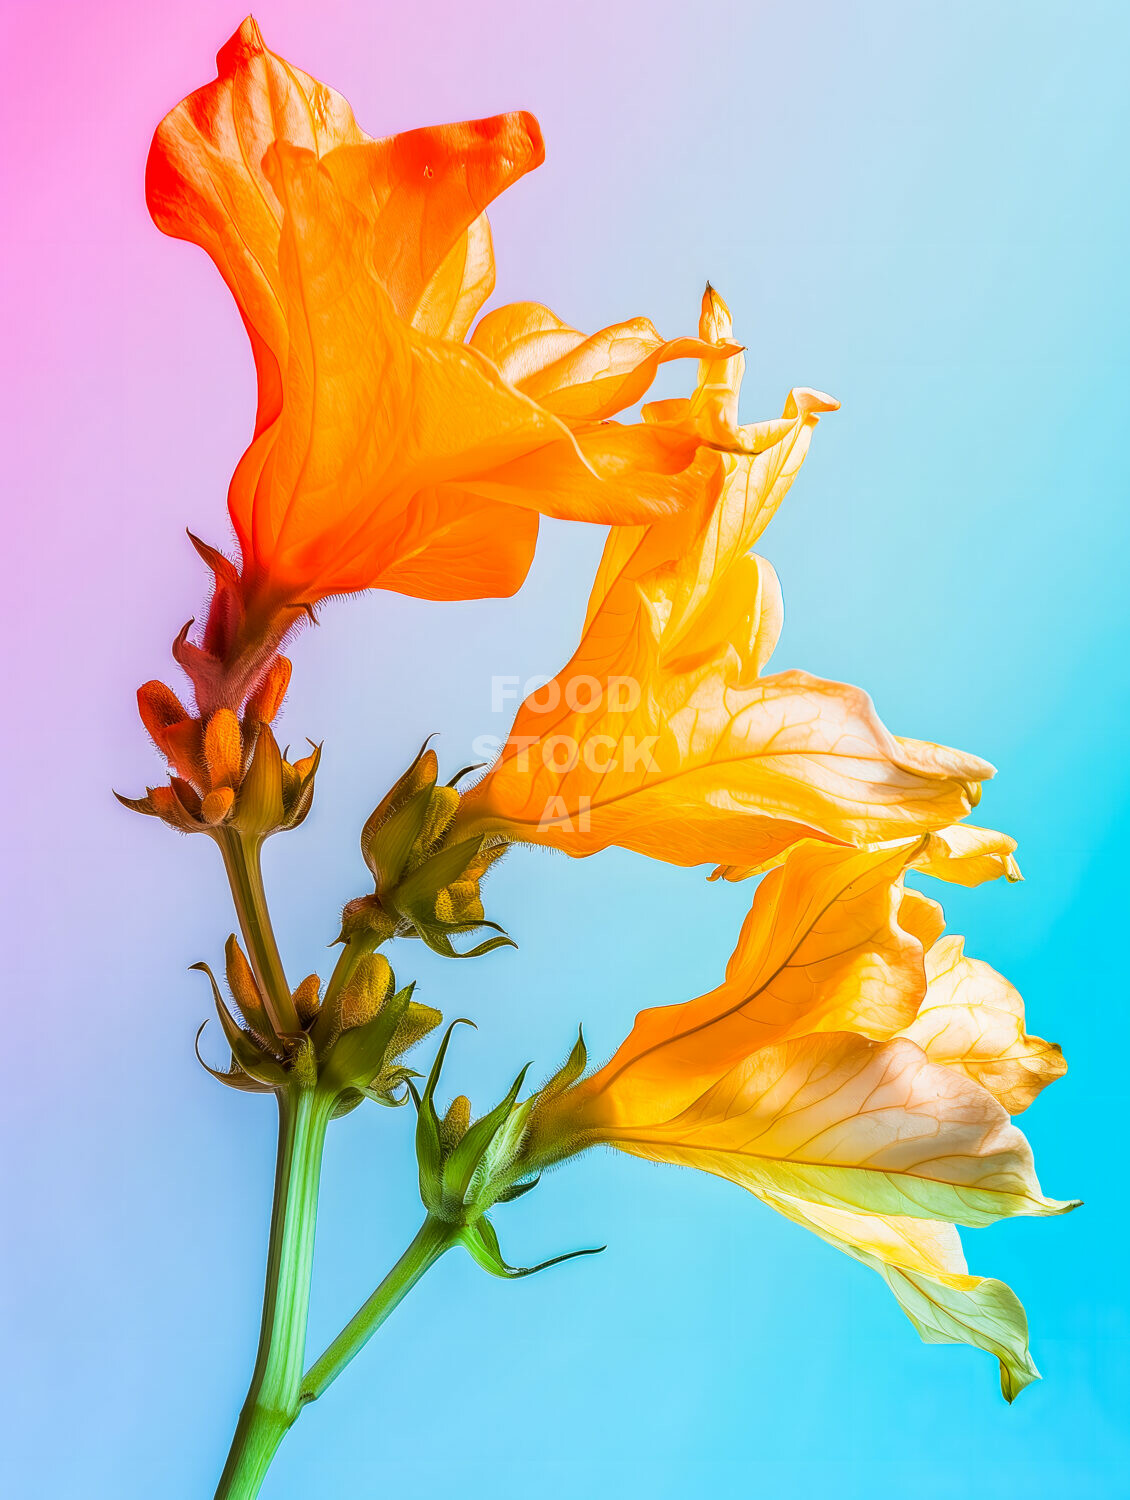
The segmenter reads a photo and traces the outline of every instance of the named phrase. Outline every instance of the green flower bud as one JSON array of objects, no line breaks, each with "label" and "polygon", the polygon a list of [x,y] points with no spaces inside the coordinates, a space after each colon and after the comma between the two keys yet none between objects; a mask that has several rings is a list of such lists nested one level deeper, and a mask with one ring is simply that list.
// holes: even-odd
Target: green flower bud
[{"label": "green flower bud", "polygon": [[[505,851],[505,844],[489,835],[454,840],[451,833],[461,796],[453,784],[438,785],[438,757],[426,746],[368,819],[361,835],[361,851],[375,884],[374,894],[349,901],[344,909],[339,942],[372,941],[375,946],[391,934],[422,939],[430,948],[448,957],[476,957],[503,946],[514,946],[507,934],[485,918],[480,889],[482,879]],[[460,953],[451,938],[484,927],[493,928],[498,934]]]},{"label": "green flower bud", "polygon": [[236,1011],[226,1006],[212,971],[204,963],[193,965],[209,977],[220,1023],[231,1050],[231,1066],[224,1072],[203,1064],[212,1075],[230,1087],[252,1092],[316,1088],[333,1096],[336,1114],[346,1113],[368,1097],[386,1105],[404,1105],[413,1073],[399,1059],[440,1023],[441,1013],[412,999],[414,984],[398,990],[393,972],[385,956],[371,953],[360,960],[350,979],[333,1000],[321,1000],[317,975],[307,976],[294,992],[293,1001],[302,1029],[294,1034],[277,1032],[248,961],[233,934],[226,947],[226,976]]},{"label": "green flower bud", "polygon": [[570,1252],[526,1269],[507,1265],[487,1213],[497,1204],[512,1201],[536,1187],[539,1178],[527,1152],[529,1120],[540,1095],[519,1101],[529,1064],[519,1072],[505,1098],[483,1117],[472,1121],[470,1103],[464,1095],[454,1099],[441,1121],[434,1107],[434,1093],[457,1020],[448,1027],[421,1095],[409,1084],[418,1108],[416,1141],[421,1198],[431,1218],[457,1229],[457,1237],[481,1266],[492,1274],[509,1278],[527,1275],[576,1256],[599,1252],[595,1249]]}]

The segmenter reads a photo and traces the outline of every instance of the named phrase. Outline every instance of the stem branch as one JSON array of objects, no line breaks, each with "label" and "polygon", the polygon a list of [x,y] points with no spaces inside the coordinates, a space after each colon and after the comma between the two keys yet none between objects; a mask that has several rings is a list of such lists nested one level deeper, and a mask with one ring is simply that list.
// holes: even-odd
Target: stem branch
[{"label": "stem branch", "polygon": [[455,1242],[460,1232],[459,1226],[445,1223],[429,1215],[408,1248],[370,1297],[306,1373],[301,1383],[301,1401],[305,1404],[321,1396],[428,1270]]}]

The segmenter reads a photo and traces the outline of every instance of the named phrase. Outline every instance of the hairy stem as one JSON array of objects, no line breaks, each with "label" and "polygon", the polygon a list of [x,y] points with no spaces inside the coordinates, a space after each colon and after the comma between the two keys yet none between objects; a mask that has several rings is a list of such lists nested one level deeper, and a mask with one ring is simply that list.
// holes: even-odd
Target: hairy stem
[{"label": "hairy stem", "polygon": [[254,1500],[279,1444],[300,1410],[320,1169],[325,1134],[333,1106],[333,1097],[311,1089],[279,1093],[279,1139],[260,1338],[253,1375],[215,1500]]},{"label": "hairy stem", "polygon": [[301,1383],[301,1400],[304,1404],[317,1399],[339,1375],[426,1272],[457,1241],[460,1231],[458,1226],[445,1223],[429,1215],[408,1248],[370,1297],[306,1373]]}]

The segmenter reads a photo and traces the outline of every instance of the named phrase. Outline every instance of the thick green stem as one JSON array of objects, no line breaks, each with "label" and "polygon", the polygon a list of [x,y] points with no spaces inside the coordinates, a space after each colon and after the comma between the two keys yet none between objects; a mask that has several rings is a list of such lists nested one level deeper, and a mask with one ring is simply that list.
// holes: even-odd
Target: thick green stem
[{"label": "thick green stem", "polygon": [[314,1089],[279,1094],[279,1140],[260,1339],[253,1375],[215,1500],[254,1500],[277,1448],[300,1409],[322,1148],[333,1105],[333,1098]]},{"label": "thick green stem", "polygon": [[304,1376],[301,1385],[301,1399],[304,1404],[319,1398],[427,1271],[458,1240],[459,1226],[445,1223],[429,1215],[406,1251],[370,1297]]},{"label": "thick green stem", "polygon": [[263,885],[260,860],[262,838],[245,835],[235,828],[220,827],[215,835],[222,854],[240,926],[254,973],[270,1011],[273,1024],[279,1033],[296,1033],[301,1029],[271,924]]}]

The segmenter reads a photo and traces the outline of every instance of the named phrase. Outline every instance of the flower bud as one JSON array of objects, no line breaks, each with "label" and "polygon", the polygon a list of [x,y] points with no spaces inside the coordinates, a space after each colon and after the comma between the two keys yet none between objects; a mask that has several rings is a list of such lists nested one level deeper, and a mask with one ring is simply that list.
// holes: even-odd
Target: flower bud
[{"label": "flower bud", "polygon": [[[495,924],[486,920],[480,892],[480,881],[506,850],[504,843],[488,835],[454,839],[452,831],[461,796],[453,784],[438,785],[438,757],[426,746],[366,822],[361,838],[361,851],[376,886],[373,894],[351,900],[344,909],[340,942],[370,937],[375,945],[393,933],[420,938],[432,949],[448,957],[476,957],[502,946],[513,946],[512,940]],[[451,937],[483,927],[494,928],[498,934],[461,953],[455,949]]]},{"label": "flower bud", "polygon": [[580,1113],[576,1107],[577,1090],[588,1065],[588,1056],[582,1028],[578,1028],[577,1040],[567,1059],[534,1096],[527,1125],[524,1153],[531,1170],[540,1171],[585,1149],[592,1141],[581,1129]]},{"label": "flower bud", "polygon": [[219,708],[205,720],[193,719],[164,684],[152,681],[138,691],[140,712],[153,740],[171,764],[170,785],[148,789],[145,798],[133,799],[118,795],[118,800],[133,810],[159,817],[180,832],[206,832],[217,838],[221,829],[232,829],[256,839],[299,825],[311,806],[321,747],[311,746],[312,754],[291,763],[281,754],[269,724],[255,715],[282,700],[278,685],[289,676],[289,664],[264,685],[264,697],[251,703],[241,720],[231,708]]},{"label": "flower bud", "polygon": [[302,1030],[284,1034],[275,1027],[250,965],[233,934],[226,948],[226,977],[236,1011],[225,1004],[214,976],[206,964],[195,964],[211,981],[218,1016],[231,1051],[231,1065],[225,1073],[203,1064],[221,1082],[243,1091],[266,1092],[295,1088],[317,1088],[334,1096],[336,1114],[345,1114],[367,1097],[387,1105],[405,1104],[412,1071],[401,1064],[402,1056],[440,1023],[440,1012],[412,1001],[413,984],[398,990],[392,969],[383,955],[370,954],[359,962],[349,982],[334,999],[321,1000],[317,975],[307,976],[294,992],[293,999]]},{"label": "flower bud", "polygon": [[445,1034],[421,1096],[409,1085],[417,1104],[417,1151],[421,1197],[431,1217],[458,1230],[458,1238],[482,1267],[494,1275],[510,1278],[527,1275],[578,1255],[599,1253],[594,1249],[569,1252],[526,1269],[508,1266],[501,1253],[495,1232],[487,1214],[496,1204],[512,1201],[533,1189],[540,1179],[527,1151],[529,1119],[539,1096],[518,1102],[529,1064],[519,1072],[505,1098],[482,1118],[472,1121],[469,1099],[457,1095],[441,1120],[434,1107],[434,1093],[456,1021]]}]

